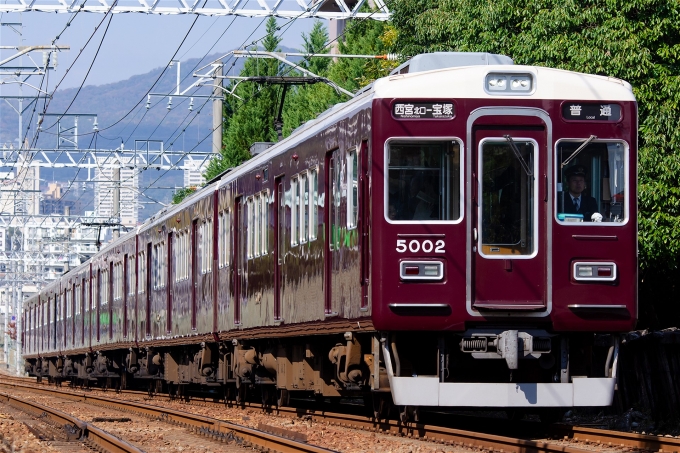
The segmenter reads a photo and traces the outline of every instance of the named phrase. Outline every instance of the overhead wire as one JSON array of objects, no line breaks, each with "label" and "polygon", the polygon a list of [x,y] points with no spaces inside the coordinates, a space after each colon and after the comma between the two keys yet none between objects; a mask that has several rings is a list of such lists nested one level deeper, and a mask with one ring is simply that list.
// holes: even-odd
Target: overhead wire
[{"label": "overhead wire", "polygon": [[[73,66],[97,32],[102,23],[106,20],[106,18],[110,13],[114,6],[117,4],[118,0],[115,0],[114,2],[107,12],[104,17],[95,28],[93,32],[90,36],[81,50],[67,70],[65,74],[57,84],[54,90],[56,90],[66,76],[66,75]],[[35,153],[31,153],[27,163],[23,163],[26,170],[20,183],[18,187],[22,187],[28,174],[28,170],[35,156]],[[106,31],[108,31],[108,24],[99,44],[97,51],[90,66],[90,70],[99,53],[99,51],[106,36]],[[35,106],[32,111],[25,137],[22,141],[22,145],[28,137],[31,122],[36,111]],[[46,70],[41,80],[40,89],[42,89],[44,83],[49,82],[49,71]],[[43,108],[43,115],[45,114],[50,102],[46,98]],[[33,140],[32,148],[34,146],[39,134],[39,130],[37,130]],[[9,199],[6,199],[2,209],[3,213]],[[17,159],[14,165],[18,164],[20,152],[17,152]],[[48,55],[46,68],[48,66],[51,55]],[[61,32],[53,41],[53,45],[60,36]],[[69,26],[72,20],[69,20],[64,30]],[[109,26],[111,21],[112,15],[109,21]],[[84,6],[84,2],[81,7],[81,10]]]},{"label": "overhead wire", "polygon": [[[335,38],[327,43],[322,50],[329,48],[334,42],[338,40],[355,27],[350,25],[341,33]],[[190,150],[185,152],[184,156],[191,152],[199,145],[204,142],[207,138],[211,136],[214,131],[222,125],[220,124],[212,129],[207,135]],[[244,100],[238,107],[239,110],[242,107],[252,100],[258,97],[262,91],[258,91]],[[147,189],[151,187],[156,182],[166,174],[171,169],[168,169],[150,184]],[[282,74],[284,76],[294,70],[294,68],[290,67]],[[374,11],[364,19],[360,20],[369,20],[371,16],[378,11]],[[268,35],[265,36],[254,42],[258,42],[264,40]],[[307,61],[312,57],[310,56],[306,56],[302,58]],[[277,27],[279,30],[281,27]]]}]

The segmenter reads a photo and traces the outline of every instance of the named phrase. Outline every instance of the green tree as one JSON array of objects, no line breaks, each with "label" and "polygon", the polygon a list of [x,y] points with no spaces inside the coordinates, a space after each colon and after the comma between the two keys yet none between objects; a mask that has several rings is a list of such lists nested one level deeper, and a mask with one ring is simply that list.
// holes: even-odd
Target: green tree
[{"label": "green tree", "polygon": [[187,187],[183,188],[180,188],[175,191],[172,198],[172,204],[178,204],[187,197],[193,193],[197,190],[197,187]]},{"label": "green tree", "polygon": [[680,95],[680,3],[676,1],[656,0],[561,0],[502,0],[481,2],[473,0],[401,0],[392,4],[392,21],[398,33],[391,50],[404,55],[435,51],[478,51],[507,54],[519,64],[539,65],[611,76],[630,81],[639,104],[639,241],[641,276],[640,296],[644,317],[651,326],[677,325],[680,310],[677,303],[667,303],[678,296],[675,283],[680,275],[680,156],[676,150],[680,149],[679,109]]},{"label": "green tree", "polygon": [[[250,147],[254,142],[263,141],[276,141],[277,136],[273,124],[273,120],[276,110],[280,93],[280,87],[247,81],[239,84],[236,89],[235,93],[240,99],[231,96],[225,99],[225,117],[229,119],[225,122],[223,146],[220,156],[211,160],[205,174],[206,180],[210,180],[227,169],[239,165],[250,157]],[[277,59],[248,58],[240,75],[245,76],[274,76],[280,74],[281,69]],[[280,51],[278,46],[281,38],[275,35],[278,30],[275,17],[270,17],[266,25],[267,35],[262,42],[264,51]]]},{"label": "green tree", "polygon": [[[348,91],[355,92],[379,78],[388,75],[391,69],[396,66],[396,62],[373,59],[339,59],[335,62],[329,58],[311,58],[309,62],[302,62],[309,70],[318,75],[326,77]],[[316,85],[296,88],[293,95],[287,97],[283,113],[284,121],[284,136],[288,135],[297,127],[306,121],[312,119],[333,105],[347,100],[347,95],[337,92],[328,85],[320,83]],[[389,24],[372,20],[360,20],[348,21],[344,33],[337,42],[339,54],[383,55],[392,41],[393,29]],[[322,24],[317,22],[309,35],[303,35],[305,53],[327,53],[331,49],[327,33]]]}]

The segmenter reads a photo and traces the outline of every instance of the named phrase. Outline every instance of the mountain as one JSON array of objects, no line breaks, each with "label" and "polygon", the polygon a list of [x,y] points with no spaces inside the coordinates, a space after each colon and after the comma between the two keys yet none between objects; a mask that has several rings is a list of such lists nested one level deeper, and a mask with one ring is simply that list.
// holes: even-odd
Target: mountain
[{"label": "mountain", "polygon": [[[58,134],[64,139],[74,141],[74,114],[85,115],[78,118],[78,149],[114,150],[122,145],[127,149],[143,149],[146,140],[163,141],[163,148],[188,152],[192,150],[211,151],[212,111],[212,102],[206,98],[195,97],[190,111],[191,99],[173,96],[171,108],[167,109],[169,98],[162,96],[176,93],[177,70],[175,65],[167,68],[157,68],[144,74],[136,75],[122,81],[101,85],[87,85],[80,88],[71,88],[57,91],[49,103],[46,116],[43,122],[36,147],[46,149],[58,149]],[[139,218],[140,222],[156,212],[161,206],[153,200],[169,203],[175,187],[183,187],[183,171],[159,171],[155,170],[142,171],[139,187],[155,186],[146,191],[139,199],[143,203]],[[199,81],[191,74],[225,54],[216,52],[201,59],[197,58],[182,61],[180,65],[180,91]],[[0,121],[0,142],[17,145],[18,118],[15,112],[4,107]],[[41,170],[42,187],[46,187],[48,182],[59,181],[67,187],[69,181],[77,177],[80,182],[86,179],[84,172],[73,169],[50,169]],[[93,209],[91,189],[81,190],[92,185],[83,183],[77,193],[74,187],[67,197],[76,198],[83,211]],[[29,108],[23,116],[24,130],[30,126],[28,137],[32,137],[38,122],[37,114]],[[243,58],[232,58],[225,69],[225,74],[238,75],[243,66]],[[209,86],[188,90],[187,95],[209,95],[213,90]],[[84,114],[96,114],[99,135],[93,135],[94,118]],[[66,111],[70,116],[62,118],[60,122],[61,133],[56,122],[57,118]],[[147,109],[147,94],[150,90],[151,95],[150,109]],[[42,101],[38,104],[37,112],[42,112],[43,106]],[[61,147],[73,146],[63,139]],[[209,68],[201,69],[201,73],[208,72]],[[151,144],[157,149],[160,143]],[[295,51],[284,47],[283,51]],[[86,177],[94,177],[93,172]]]}]

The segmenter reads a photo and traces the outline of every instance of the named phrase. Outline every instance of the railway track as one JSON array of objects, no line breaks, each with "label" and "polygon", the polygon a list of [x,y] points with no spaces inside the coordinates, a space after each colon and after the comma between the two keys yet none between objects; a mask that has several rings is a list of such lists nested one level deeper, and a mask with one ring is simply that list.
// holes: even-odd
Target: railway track
[{"label": "railway track", "polygon": [[[3,381],[0,386],[17,390],[58,396],[63,399],[95,405],[123,412],[133,413],[139,415],[184,427],[195,433],[203,435],[214,440],[223,441],[238,439],[239,443],[245,447],[251,447],[263,451],[274,451],[284,453],[327,453],[331,450],[308,444],[303,436],[274,427],[266,426],[255,429],[208,417],[132,401],[76,393],[45,386],[28,386],[24,384],[11,383]],[[128,450],[105,449],[106,451],[123,452]],[[70,417],[67,415],[55,410],[63,416]],[[136,452],[141,450],[134,449],[129,452]],[[92,425],[84,424],[95,429]]]},{"label": "railway track", "polygon": [[[311,422],[392,435],[400,437],[415,439],[467,449],[472,448],[490,452],[517,453],[539,452],[554,453],[582,453],[586,451],[619,451],[630,450],[667,453],[680,452],[680,439],[671,437],[656,436],[558,424],[550,427],[551,439],[541,440],[524,439],[426,424],[410,423],[405,424],[395,420],[376,420],[363,416],[328,412],[309,409],[282,407],[275,410],[278,414],[294,419],[303,419]],[[205,421],[204,417],[192,415],[184,421],[171,410],[166,409],[168,415],[164,416],[178,423],[184,423],[197,429],[203,429],[216,434],[227,428],[221,421]],[[83,401],[99,400],[103,404],[104,397],[84,394],[80,392],[63,392],[71,398]],[[195,399],[191,403],[198,401],[199,406],[224,408],[224,402]],[[132,391],[122,391],[130,398],[148,399],[146,392]],[[247,403],[241,407],[258,411],[267,410],[263,405]],[[134,403],[127,400],[116,404],[127,406]],[[6,382],[0,385],[21,386],[26,384],[13,384]],[[148,404],[142,404],[140,410],[147,410]],[[15,382],[27,382],[23,379]]]},{"label": "railway track", "polygon": [[[130,444],[91,424],[56,409],[4,393],[0,393],[0,402],[27,414],[40,423],[37,425],[24,421],[29,430],[39,439],[60,443],[62,447],[66,445],[70,447],[79,444],[104,452],[117,453],[143,453],[143,451]],[[84,448],[80,451],[91,451]],[[73,452],[73,447],[68,449]]]}]

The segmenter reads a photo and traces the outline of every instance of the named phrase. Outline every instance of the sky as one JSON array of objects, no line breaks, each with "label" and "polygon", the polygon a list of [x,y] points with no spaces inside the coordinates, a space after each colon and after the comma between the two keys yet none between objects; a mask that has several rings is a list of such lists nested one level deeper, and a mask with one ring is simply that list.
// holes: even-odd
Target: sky
[{"label": "sky", "polygon": [[[96,59],[86,80],[86,85],[99,85],[123,80],[133,75],[145,73],[152,69],[165,66],[170,60],[189,30],[197,16],[173,15],[165,16],[130,13],[114,15]],[[104,18],[104,14],[80,13],[63,32],[70,15],[63,14],[31,12],[19,14],[2,14],[1,23],[23,22],[23,45],[48,45],[61,33],[57,44],[71,46],[70,51],[59,53],[57,69],[50,74],[50,92],[60,80],[60,88],[79,87],[94,58],[108,20],[108,16],[95,33],[95,29]],[[175,58],[181,60],[219,52],[224,53],[261,38],[265,35],[263,18],[200,16]],[[278,18],[278,24],[283,27],[282,46],[298,48],[302,45],[302,33],[311,30],[313,19],[298,19],[288,26],[289,20]],[[10,27],[4,26],[0,29],[0,46],[19,46],[19,36]],[[4,85],[0,94],[15,94],[17,85]],[[67,74],[66,69],[70,67],[93,32],[93,38]],[[3,49],[0,53],[3,59],[13,54],[13,50]],[[34,76],[27,82],[38,85],[40,81],[39,77]],[[38,51],[33,55],[37,62],[42,61],[42,55]],[[24,57],[23,64],[29,63],[28,57]]]}]

